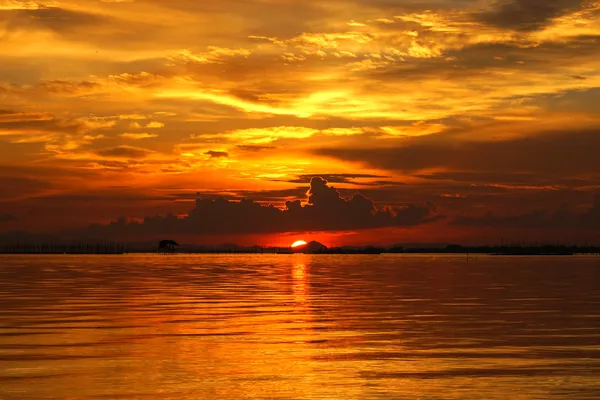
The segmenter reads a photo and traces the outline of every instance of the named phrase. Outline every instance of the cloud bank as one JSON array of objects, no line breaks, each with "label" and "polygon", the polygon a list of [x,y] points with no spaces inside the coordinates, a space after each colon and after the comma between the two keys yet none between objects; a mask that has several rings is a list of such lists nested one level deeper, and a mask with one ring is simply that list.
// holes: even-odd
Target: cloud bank
[{"label": "cloud bank", "polygon": [[481,217],[469,217],[465,216],[454,219],[451,223],[458,226],[479,227],[504,228],[512,228],[525,229],[529,228],[562,229],[585,229],[598,230],[600,227],[600,195],[596,195],[594,202],[585,212],[577,213],[564,209],[551,213],[540,210],[535,210],[531,212],[509,216],[500,216],[490,212]]},{"label": "cloud bank", "polygon": [[435,211],[435,207],[431,204],[418,205],[413,204],[400,208],[385,207],[379,210],[372,201],[360,194],[355,194],[349,198],[341,197],[339,192],[320,177],[313,177],[307,195],[307,200],[304,205],[300,200],[286,202],[284,210],[271,205],[263,205],[252,200],[230,201],[223,197],[211,199],[197,199],[195,208],[186,216],[181,218],[174,215],[147,217],[141,222],[131,221],[123,217],[107,225],[92,225],[86,230],[86,234],[122,236],[148,234],[196,235],[278,233],[312,231],[339,231],[389,227],[402,227],[413,226],[435,221],[441,218]]}]

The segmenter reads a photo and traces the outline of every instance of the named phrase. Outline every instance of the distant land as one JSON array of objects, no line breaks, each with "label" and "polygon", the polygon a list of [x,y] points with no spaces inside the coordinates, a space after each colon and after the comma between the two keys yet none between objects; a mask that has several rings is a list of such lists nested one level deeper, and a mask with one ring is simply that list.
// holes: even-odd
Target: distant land
[{"label": "distant land", "polygon": [[[224,244],[216,246],[207,246],[191,244],[182,244],[176,247],[173,252],[179,254],[289,254],[297,253],[316,254],[426,254],[479,254],[502,255],[560,255],[591,254],[600,255],[600,246],[590,245],[538,244],[509,244],[482,246],[466,246],[455,244],[398,244],[391,246],[373,246],[375,245],[333,247],[329,248],[321,243],[313,241],[299,247],[267,247],[258,245],[248,246],[242,246],[235,244]],[[0,237],[0,254],[115,254],[159,253],[165,251],[158,248],[158,242],[130,243],[124,243],[104,241],[92,241],[70,242],[58,240],[46,241],[32,241],[24,242],[16,239],[10,240]]]}]

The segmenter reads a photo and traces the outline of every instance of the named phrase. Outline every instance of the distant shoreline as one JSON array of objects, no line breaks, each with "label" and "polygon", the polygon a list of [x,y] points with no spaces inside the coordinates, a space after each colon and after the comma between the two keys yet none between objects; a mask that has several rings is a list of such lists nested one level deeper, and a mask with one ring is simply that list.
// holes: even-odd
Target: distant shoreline
[{"label": "distant shoreline", "polygon": [[426,251],[382,252],[357,251],[347,252],[340,251],[314,252],[253,252],[235,251],[193,252],[181,251],[170,253],[162,253],[154,251],[118,252],[107,252],[103,253],[91,252],[13,252],[4,252],[0,251],[0,255],[38,255],[42,256],[57,255],[134,255],[138,254],[175,255],[276,255],[290,255],[299,254],[322,255],[390,255],[398,254],[415,255],[462,255],[466,256],[471,255],[483,255],[496,257],[511,256],[574,256],[581,255],[600,256],[600,251],[588,252],[551,253],[539,252],[513,252],[499,253],[477,252],[447,252],[434,250]]},{"label": "distant shoreline", "polygon": [[[156,254],[294,254],[294,253],[305,253],[305,254],[487,254],[493,256],[565,256],[565,255],[591,254],[591,255],[600,255],[600,246],[580,245],[499,245],[499,246],[462,246],[453,244],[442,247],[428,246],[427,247],[405,247],[401,245],[388,246],[346,246],[329,248],[319,243],[313,242],[307,246],[294,248],[290,247],[267,246],[240,246],[235,244],[226,244],[221,246],[200,246],[200,245],[185,244],[173,249],[160,249],[151,243],[129,244],[112,242],[63,244],[0,244],[0,254],[39,254],[39,255],[124,255],[124,254],[156,253]],[[311,244],[316,243],[316,246],[310,247]]]}]

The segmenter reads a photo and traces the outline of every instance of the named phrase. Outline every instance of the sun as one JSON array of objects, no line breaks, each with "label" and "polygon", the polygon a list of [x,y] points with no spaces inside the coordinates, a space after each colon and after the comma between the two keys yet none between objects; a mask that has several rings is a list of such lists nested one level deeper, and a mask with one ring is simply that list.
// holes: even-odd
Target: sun
[{"label": "sun", "polygon": [[293,248],[305,245],[308,243],[302,240],[299,240],[297,241],[292,244],[292,248]]}]

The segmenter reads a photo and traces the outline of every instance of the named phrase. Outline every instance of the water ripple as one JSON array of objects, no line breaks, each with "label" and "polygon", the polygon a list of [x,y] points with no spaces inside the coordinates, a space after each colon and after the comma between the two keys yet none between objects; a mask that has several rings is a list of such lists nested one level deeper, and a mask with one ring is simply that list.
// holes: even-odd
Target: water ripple
[{"label": "water ripple", "polygon": [[130,256],[0,256],[0,399],[190,399],[504,399],[509,395],[518,399],[600,399],[600,259],[589,257],[495,258],[438,256],[311,256],[307,255],[179,256],[134,255]]}]

